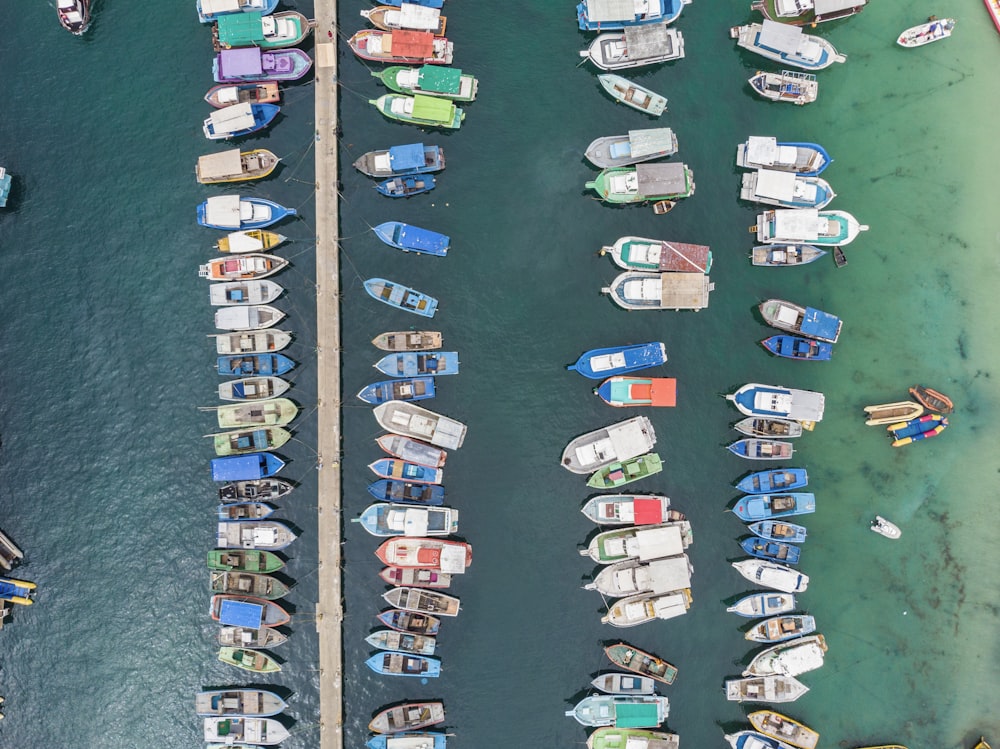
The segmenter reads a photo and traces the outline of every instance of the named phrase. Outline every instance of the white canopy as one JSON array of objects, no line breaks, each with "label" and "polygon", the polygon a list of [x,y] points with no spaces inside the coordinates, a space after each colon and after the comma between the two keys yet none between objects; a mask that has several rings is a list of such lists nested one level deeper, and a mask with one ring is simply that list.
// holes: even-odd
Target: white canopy
[{"label": "white canopy", "polygon": [[774,210],[774,239],[786,240],[794,242],[813,242],[826,231],[829,222],[825,217],[821,217],[817,209]]},{"label": "white canopy", "polygon": [[625,548],[630,555],[644,561],[682,555],[684,548],[680,527],[675,525],[637,531],[633,537],[626,540]]},{"label": "white canopy", "polygon": [[205,215],[207,223],[225,228],[237,229],[240,225],[240,198],[237,194],[207,197]]},{"label": "white canopy", "polygon": [[252,127],[255,121],[250,102],[242,102],[213,111],[208,120],[216,134],[232,133]]},{"label": "white canopy", "polygon": [[201,10],[204,15],[208,15],[237,12],[241,10],[240,4],[239,0],[201,0]]},{"label": "white canopy", "polygon": [[754,187],[754,196],[764,198],[770,198],[785,201],[791,201],[795,194],[795,185],[797,178],[794,173],[779,171],[759,169],[756,174],[756,183]]},{"label": "white canopy", "polygon": [[803,29],[800,27],[764,19],[761,25],[761,31],[759,37],[759,44],[764,47],[784,53],[792,54],[797,51],[802,41]]}]

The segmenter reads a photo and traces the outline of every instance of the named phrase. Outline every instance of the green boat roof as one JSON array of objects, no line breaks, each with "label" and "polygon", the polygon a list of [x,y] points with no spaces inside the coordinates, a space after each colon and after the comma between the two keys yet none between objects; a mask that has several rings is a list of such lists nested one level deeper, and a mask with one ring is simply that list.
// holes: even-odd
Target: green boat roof
[{"label": "green boat roof", "polygon": [[432,91],[439,93],[458,94],[460,90],[460,82],[462,73],[460,69],[429,65],[425,65],[420,68],[418,78],[421,90]]},{"label": "green boat roof", "polygon": [[615,726],[619,728],[635,728],[659,725],[658,705],[654,703],[630,704],[616,704],[615,719]]},{"label": "green boat roof", "polygon": [[455,106],[451,101],[443,99],[420,95],[415,95],[412,116],[417,119],[446,123],[450,123],[455,118]]},{"label": "green boat roof", "polygon": [[244,46],[263,43],[264,39],[262,12],[250,12],[234,13],[218,16],[218,36],[220,44],[224,46]]}]

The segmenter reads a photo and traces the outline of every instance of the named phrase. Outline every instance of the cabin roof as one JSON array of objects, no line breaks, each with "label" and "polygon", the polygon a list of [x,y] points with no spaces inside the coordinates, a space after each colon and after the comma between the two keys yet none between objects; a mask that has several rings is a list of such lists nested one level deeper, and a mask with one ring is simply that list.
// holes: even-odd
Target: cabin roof
[{"label": "cabin roof", "polygon": [[833,315],[811,307],[806,307],[804,316],[799,328],[803,334],[811,337],[829,340],[836,340],[841,324],[840,319]]},{"label": "cabin roof", "polygon": [[446,123],[451,122],[455,115],[455,105],[451,102],[445,99],[426,96],[418,94],[414,96],[414,102],[412,114],[414,118],[437,122]]},{"label": "cabin roof", "polygon": [[263,74],[262,61],[262,53],[260,47],[248,47],[250,48],[230,49],[220,51],[218,55],[218,69],[221,77],[225,78],[259,76]]},{"label": "cabin roof", "polygon": [[800,46],[803,33],[802,27],[786,24],[764,19],[758,41],[759,45],[779,52],[790,53],[796,52]]},{"label": "cabin roof", "polygon": [[399,244],[408,248],[430,250],[440,249],[449,245],[450,241],[449,237],[440,233],[403,223],[397,237]]},{"label": "cabin roof", "polygon": [[425,163],[425,147],[420,143],[396,146],[393,146],[388,149],[390,162],[393,170],[405,170],[423,167]]},{"label": "cabin roof", "polygon": [[587,18],[591,22],[595,23],[621,21],[632,21],[636,15],[636,0],[585,0],[584,4]]},{"label": "cabin roof", "polygon": [[669,54],[673,51],[674,39],[674,34],[670,33],[666,24],[652,24],[639,26],[629,26],[624,29],[625,45],[629,59],[636,60]]},{"label": "cabin roof", "polygon": [[[430,32],[406,30],[393,30],[389,35],[383,35],[383,49],[394,57],[427,58],[433,55],[433,45],[434,35]],[[388,46],[384,43],[388,41]]]},{"label": "cabin roof", "polygon": [[460,84],[462,72],[460,69],[433,65],[423,65],[418,72],[418,82],[421,89],[441,93],[456,94],[460,92]]},{"label": "cabin roof", "polygon": [[197,166],[198,175],[204,179],[222,178],[242,174],[242,162],[239,148],[234,148],[222,152],[204,155],[199,158]]},{"label": "cabin roof", "polygon": [[221,603],[219,611],[219,622],[224,625],[246,627],[256,629],[260,627],[264,617],[264,609],[262,605],[253,603],[224,599]]},{"label": "cabin roof", "polygon": [[630,130],[628,134],[632,157],[643,157],[663,152],[676,150],[676,138],[670,128],[650,128],[652,129]]},{"label": "cabin roof", "polygon": [[638,183],[639,195],[644,196],[677,195],[688,193],[687,173],[686,166],[682,163],[664,163],[662,164],[639,164],[635,166]]},{"label": "cabin roof", "polygon": [[262,13],[258,11],[233,13],[219,16],[217,23],[218,38],[221,45],[242,46],[262,43],[264,39]]}]

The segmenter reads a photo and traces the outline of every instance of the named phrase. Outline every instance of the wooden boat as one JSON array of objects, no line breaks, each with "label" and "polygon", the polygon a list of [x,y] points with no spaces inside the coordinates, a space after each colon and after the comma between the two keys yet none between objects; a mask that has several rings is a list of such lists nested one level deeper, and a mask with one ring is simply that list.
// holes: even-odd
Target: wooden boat
[{"label": "wooden boat", "polygon": [[213,29],[213,46],[215,50],[245,47],[259,47],[263,49],[280,49],[294,46],[302,42],[310,33],[314,25],[303,15],[295,11],[283,11],[267,15],[249,14],[228,14],[219,17]]},{"label": "wooden boat", "polygon": [[753,702],[782,703],[795,701],[810,689],[794,677],[782,676],[769,676],[726,680],[725,685],[727,700],[739,702]]},{"label": "wooden boat", "polygon": [[887,430],[893,440],[892,447],[901,447],[937,436],[948,427],[948,417],[932,413],[926,413],[918,418],[889,425]]},{"label": "wooden boat", "polygon": [[226,231],[264,229],[289,216],[297,215],[296,209],[284,207],[273,201],[256,197],[241,197],[236,195],[211,196],[197,206],[197,220],[199,225]]},{"label": "wooden boat", "polygon": [[453,617],[458,615],[460,608],[460,600],[456,597],[441,593],[420,588],[396,587],[383,594],[383,599],[388,603],[398,609],[440,616],[446,616]]},{"label": "wooden boat", "polygon": [[727,449],[732,453],[743,458],[755,460],[784,460],[791,457],[794,451],[793,443],[784,441],[754,438],[744,438],[728,445]]},{"label": "wooden boat", "polygon": [[[798,422],[785,419],[757,417],[747,417],[735,423],[732,427],[738,432],[753,437],[792,439],[801,436],[803,432],[802,425]],[[774,471],[760,472],[766,474],[778,473]],[[805,470],[803,469],[787,469],[791,470]]]},{"label": "wooden boat", "polygon": [[766,619],[756,624],[745,633],[745,638],[751,641],[765,643],[781,642],[787,640],[814,632],[816,627],[814,617],[806,615],[786,615]]},{"label": "wooden boat", "polygon": [[233,13],[246,13],[257,12],[264,14],[274,12],[279,0],[234,0],[196,0],[196,6],[200,23],[209,23],[213,22],[223,15]]},{"label": "wooden boat", "polygon": [[801,558],[801,550],[798,546],[781,542],[767,540],[759,537],[750,537],[740,541],[741,548],[749,555],[756,558],[768,560],[783,564],[791,565],[798,564]]},{"label": "wooden boat", "polygon": [[268,574],[278,571],[284,566],[284,562],[274,553],[265,551],[255,550],[233,549],[235,550],[213,550],[208,552],[207,562],[209,569]]},{"label": "wooden boat", "polygon": [[229,689],[202,691],[195,693],[195,714],[202,717],[223,716],[244,717],[267,717],[276,715],[288,707],[286,701],[272,691],[249,688],[245,689]]},{"label": "wooden boat", "polygon": [[637,5],[604,2],[600,0],[582,0],[576,7],[579,27],[580,31],[595,31],[621,29],[646,24],[669,24],[676,20],[687,3],[683,0],[654,0]]},{"label": "wooden boat", "polygon": [[442,347],[442,333],[433,331],[391,331],[380,334],[371,341],[376,348],[387,351],[422,351],[438,349]]},{"label": "wooden boat", "polygon": [[[204,741],[209,742],[221,741],[225,746],[237,743],[266,746],[279,744],[289,738],[290,732],[275,718],[204,718]],[[279,671],[280,667],[275,663],[273,669],[269,668],[265,672]]]},{"label": "wooden boat", "polygon": [[440,661],[433,658],[392,651],[382,651],[367,659],[365,663],[369,668],[377,673],[385,675],[425,678],[432,678],[440,676]]},{"label": "wooden boat", "polygon": [[239,502],[237,503],[223,503],[217,506],[217,517],[222,520],[261,519],[268,517],[275,512],[276,508],[273,506],[263,502]]},{"label": "wooden boat", "polygon": [[351,522],[357,522],[370,534],[384,537],[401,536],[414,538],[426,536],[446,536],[457,532],[459,511],[451,508],[443,507],[417,506],[410,504],[375,503],[366,508],[359,517],[353,518]]},{"label": "wooden boat", "polygon": [[752,265],[767,267],[789,267],[798,266],[810,263],[826,255],[827,251],[811,245],[795,244],[772,244],[753,247],[751,255]]},{"label": "wooden boat", "polygon": [[750,136],[747,141],[738,145],[736,160],[739,167],[750,169],[764,169],[791,172],[805,176],[818,176],[833,160],[820,144],[805,142],[778,142],[775,137],[763,136]]},{"label": "wooden boat", "polygon": [[938,19],[932,16],[927,22],[904,30],[897,39],[897,44],[906,48],[915,48],[950,37],[956,23],[955,19],[950,18]]},{"label": "wooden boat", "polygon": [[418,291],[381,278],[369,278],[364,283],[365,291],[374,299],[390,306],[428,318],[433,317],[437,310],[438,303],[437,299]]},{"label": "wooden boat", "polygon": [[227,594],[216,594],[211,597],[210,613],[213,620],[225,625],[240,626],[255,628],[263,626],[275,627],[287,624],[292,617],[280,606],[272,601],[262,598],[245,595]]},{"label": "wooden boat", "polygon": [[[283,374],[294,368],[295,362],[283,354],[270,354],[238,354],[221,356],[217,358],[216,367],[219,374],[225,376],[239,375],[251,377],[266,377]],[[249,402],[258,402],[258,399],[241,398],[236,398],[232,400],[243,400]],[[276,391],[273,395],[277,395]]]},{"label": "wooden boat", "polygon": [[629,80],[615,74],[606,73],[598,75],[599,82],[606,92],[615,100],[625,105],[656,117],[662,115],[666,110],[667,99],[662,95]]},{"label": "wooden boat", "polygon": [[286,584],[270,575],[227,571],[211,571],[210,576],[210,592],[233,595],[251,596],[267,600],[278,600],[288,594],[289,588]]},{"label": "wooden boat", "polygon": [[387,354],[373,365],[377,370],[391,377],[401,378],[406,377],[454,375],[459,373],[460,362],[458,351],[442,351],[433,353],[413,352],[399,352]]},{"label": "wooden boat", "polygon": [[292,342],[292,335],[286,331],[274,330],[264,330],[210,335],[216,340],[216,353],[225,355],[236,354],[256,354],[282,350]]},{"label": "wooden boat", "polygon": [[[627,746],[631,749],[679,749],[679,736],[674,734],[635,728],[603,727],[591,733],[586,742],[587,749],[622,749]],[[679,2],[677,7],[683,7],[685,3]]]},{"label": "wooden boat", "polygon": [[293,81],[303,78],[312,67],[312,60],[306,52],[297,48],[270,50],[264,50],[259,47],[232,49],[222,49],[215,56],[212,63],[213,77],[216,83],[236,83],[266,81]]},{"label": "wooden boat", "polygon": [[224,257],[211,259],[208,263],[199,266],[199,276],[210,281],[238,281],[262,279],[275,274],[287,267],[289,261],[278,256],[260,253],[251,253],[234,256]]},{"label": "wooden boat", "polygon": [[748,81],[752,89],[764,98],[774,101],[792,103],[798,105],[803,105],[815,101],[818,95],[818,83],[814,74],[788,70],[783,70],[779,73],[758,70]]},{"label": "wooden boat", "polygon": [[618,461],[634,458],[652,449],[656,442],[656,435],[650,418],[638,416],[580,435],[569,442],[561,455],[561,465],[572,473],[587,474],[613,464]]},{"label": "wooden boat", "polygon": [[433,398],[436,394],[435,382],[433,377],[412,377],[400,379],[381,381],[369,384],[358,393],[357,397],[361,400],[372,405],[378,405],[391,400],[406,401],[415,401]]},{"label": "wooden boat", "polygon": [[444,488],[438,485],[425,484],[388,480],[378,480],[367,487],[368,493],[379,500],[396,503],[438,506],[443,504],[445,493]]},{"label": "wooden boat", "polygon": [[801,361],[828,361],[832,358],[833,344],[799,336],[785,335],[775,335],[761,341],[761,345],[768,351],[778,357]]},{"label": "wooden boat", "polygon": [[454,574],[464,573],[472,560],[472,546],[463,542],[429,538],[393,537],[387,540],[375,551],[376,556],[387,566],[414,567],[438,570]]},{"label": "wooden boat", "polygon": [[390,401],[375,407],[373,413],[378,424],[387,431],[415,438],[446,449],[459,449],[463,443],[468,427],[464,424],[411,403]]},{"label": "wooden boat", "polygon": [[367,176],[380,179],[390,177],[433,173],[443,170],[446,164],[444,149],[439,146],[416,143],[404,145],[392,146],[387,149],[374,150],[365,153],[353,162],[354,168]]},{"label": "wooden boat", "polygon": [[374,106],[386,117],[424,127],[436,127],[448,129],[459,129],[466,113],[450,100],[419,94],[411,96],[394,93],[388,93],[368,102]]},{"label": "wooden boat", "polygon": [[843,322],[840,318],[815,308],[803,306],[782,299],[768,299],[758,304],[758,309],[767,325],[797,335],[833,344],[837,342],[842,329]]},{"label": "wooden boat", "polygon": [[805,25],[813,26],[820,23],[849,17],[862,11],[869,0],[836,0],[832,2],[825,2],[814,0],[799,0],[793,3],[786,0],[752,0],[751,9],[762,13],[765,18],[787,24],[800,26]]},{"label": "wooden boat", "polygon": [[60,25],[72,34],[78,36],[86,32],[91,22],[91,0],[58,0],[56,8]]},{"label": "wooden boat", "polygon": [[748,383],[740,388],[734,393],[724,396],[744,414],[748,416],[794,420],[804,423],[817,422],[822,419],[825,407],[825,396],[817,392],[753,383]]},{"label": "wooden boat", "polygon": [[642,406],[659,407],[672,407],[676,405],[676,378],[642,378],[627,376],[616,376],[609,378],[592,391],[606,403],[614,407],[638,407]]},{"label": "wooden boat", "polygon": [[627,27],[619,31],[599,34],[580,55],[602,70],[618,70],[644,66],[666,62],[683,58],[685,53],[683,35],[679,31],[664,24],[647,25]]},{"label": "wooden boat", "polygon": [[693,540],[690,523],[686,520],[671,522],[656,526],[633,526],[601,532],[590,541],[588,548],[580,551],[581,556],[588,556],[597,564],[612,564],[632,559],[644,562],[681,555]]},{"label": "wooden boat", "polygon": [[600,168],[608,168],[631,165],[672,155],[678,151],[678,145],[676,136],[671,128],[653,128],[649,129],[631,130],[626,134],[600,137],[591,142],[583,154],[591,163]]},{"label": "wooden boat", "polygon": [[423,465],[410,463],[394,458],[382,458],[371,463],[368,467],[378,476],[382,478],[408,481],[416,483],[422,483],[441,484],[443,480],[443,470]]},{"label": "wooden boat", "polygon": [[695,184],[692,171],[684,163],[642,163],[631,166],[618,167],[602,170],[594,180],[585,183],[585,188],[595,191],[601,200],[613,204],[631,204],[647,202],[663,199],[679,199],[691,196],[695,191]]},{"label": "wooden boat", "polygon": [[600,621],[620,628],[631,627],[657,620],[663,620],[677,617],[686,613],[692,601],[690,587],[660,595],[642,594],[621,599],[609,604],[608,613]]},{"label": "wooden boat", "polygon": [[241,669],[255,673],[261,674],[276,673],[281,671],[281,667],[273,657],[254,649],[237,648],[228,646],[224,646],[219,648],[218,659],[223,662]]},{"label": "wooden boat", "polygon": [[794,595],[787,593],[780,593],[767,591],[754,593],[746,596],[727,608],[727,612],[735,613],[740,616],[751,618],[767,617],[793,611],[796,607],[796,601]]},{"label": "wooden boat", "polygon": [[669,713],[669,700],[665,697],[654,695],[592,695],[583,699],[571,710],[565,712],[566,716],[573,717],[582,725],[590,727],[616,726],[619,720],[618,711],[622,710],[621,722],[625,725],[636,728],[657,727],[665,721]]},{"label": "wooden boat", "polygon": [[441,449],[415,439],[394,434],[387,434],[376,438],[376,442],[383,451],[390,455],[412,463],[439,468],[444,466],[447,458],[447,452]]},{"label": "wooden boat", "polygon": [[276,103],[280,101],[280,95],[279,84],[275,81],[255,81],[255,82],[231,84],[219,84],[209,89],[204,98],[210,105],[218,109],[241,103],[257,104]]},{"label": "wooden boat", "polygon": [[742,496],[733,507],[733,513],[746,522],[786,517],[811,513],[815,512],[815,495],[811,493],[758,494]]},{"label": "wooden boat", "polygon": [[[992,20],[998,32],[1000,32],[1000,0],[983,0],[986,6]],[[980,744],[985,745],[985,749],[989,749],[989,745],[981,738]],[[974,749],[982,749],[979,745]]]},{"label": "wooden boat", "polygon": [[0,567],[10,571],[24,556],[23,552],[17,546],[6,534],[0,531]]},{"label": "wooden boat", "polygon": [[835,63],[846,62],[846,56],[839,54],[834,46],[827,40],[821,37],[805,34],[802,28],[766,19],[759,23],[730,27],[730,36],[737,41],[738,46],[773,61],[797,68],[814,71],[824,69]]},{"label": "wooden boat", "polygon": [[272,627],[262,626],[255,627],[233,626],[223,626],[218,628],[216,638],[218,645],[225,647],[231,647],[251,650],[272,648],[287,642],[288,636]]},{"label": "wooden boat", "polygon": [[895,540],[901,537],[901,531],[898,526],[884,518],[877,515],[871,524],[870,528],[872,531],[891,539]]},{"label": "wooden boat", "polygon": [[[213,111],[203,122],[203,133],[208,140],[221,140],[239,138],[266,129],[275,119],[280,112],[280,106],[273,104],[244,104],[236,104]],[[196,174],[199,182],[216,183],[251,180],[266,176],[277,164],[277,158],[268,151],[269,159],[249,158],[245,164],[232,158],[218,154],[200,158],[196,166]]]},{"label": "wooden boat", "polygon": [[663,215],[667,213],[675,207],[676,202],[672,200],[658,200],[652,204],[652,208],[655,215]]},{"label": "wooden boat", "polygon": [[216,408],[217,422],[220,428],[238,428],[250,426],[284,426],[291,422],[297,416],[298,408],[294,402],[286,398],[279,398],[260,402],[227,404]]},{"label": "wooden boat", "polygon": [[864,412],[867,418],[865,424],[870,426],[891,424],[903,420],[909,420],[921,416],[924,412],[924,405],[910,401],[902,401],[884,404],[864,406]]},{"label": "wooden boat", "polygon": [[[626,599],[645,596],[660,596],[690,589],[692,569],[688,557],[682,554],[647,562],[637,559],[631,559],[606,566],[594,577],[593,581],[583,587],[587,590],[596,590],[606,597]],[[664,606],[670,602],[664,602]]]},{"label": "wooden boat", "polygon": [[610,285],[602,288],[600,293],[609,295],[618,306],[630,310],[652,310],[657,309],[688,310],[699,310],[708,306],[709,292],[715,288],[708,276],[702,273],[659,273],[625,272],[616,277]]},{"label": "wooden boat", "polygon": [[262,452],[248,455],[238,456],[219,457],[212,460],[210,464],[213,481],[228,483],[268,478],[276,474],[285,466],[285,462],[271,452]]},{"label": "wooden boat", "polygon": [[410,702],[384,709],[375,715],[368,725],[370,731],[381,734],[397,734],[401,732],[414,731],[444,722],[445,718],[445,710],[442,702],[433,701],[429,702]]},{"label": "wooden boat", "polygon": [[748,524],[748,530],[761,538],[788,543],[802,543],[806,540],[807,530],[804,526],[773,520],[763,520]]},{"label": "wooden boat", "polygon": [[255,149],[243,152],[236,148],[218,153],[199,157],[196,167],[196,178],[199,183],[206,184],[224,183],[262,179],[273,172],[280,160],[274,153],[266,149]]},{"label": "wooden boat", "polygon": [[599,489],[607,489],[616,488],[648,477],[662,471],[663,465],[660,456],[656,453],[650,453],[622,461],[617,461],[608,466],[598,469],[588,478],[587,485]]},{"label": "wooden boat", "polygon": [[407,2],[397,7],[390,5],[380,5],[375,8],[360,11],[360,15],[377,28],[387,31],[398,30],[409,30],[427,32],[431,33],[435,36],[443,36],[446,28],[446,17],[441,16],[441,9],[422,6]]},{"label": "wooden boat", "polygon": [[411,653],[419,655],[433,655],[436,648],[436,640],[433,636],[417,634],[395,630],[379,630],[366,636],[365,642],[373,647],[382,650]]},{"label": "wooden boat", "polygon": [[709,273],[712,263],[712,254],[709,246],[652,239],[634,236],[625,236],[618,239],[613,245],[601,247],[599,255],[609,254],[616,265],[627,270],[647,272],[678,272]]},{"label": "wooden boat", "polygon": [[791,746],[781,741],[755,731],[744,730],[733,734],[726,734],[725,739],[733,749],[793,749]]},{"label": "wooden boat", "polygon": [[271,280],[258,279],[256,280],[228,281],[220,283],[214,283],[210,285],[210,305],[215,306],[234,306],[241,305],[248,306],[266,304],[275,300],[284,292],[283,287]]},{"label": "wooden boat", "polygon": [[763,587],[787,593],[797,593],[804,592],[807,588],[809,580],[808,576],[791,568],[767,561],[752,559],[730,563],[746,579]]},{"label": "wooden boat", "polygon": [[871,227],[859,223],[853,215],[845,211],[831,210],[819,210],[811,208],[789,209],[781,209],[768,210],[757,216],[757,223],[749,230],[756,233],[757,241],[764,243],[776,243],[807,244],[829,246],[849,245],[862,231],[866,231]]},{"label": "wooden boat", "polygon": [[583,353],[575,363],[566,366],[566,370],[575,371],[590,379],[602,379],[609,376],[629,373],[661,365],[668,360],[664,342],[650,342],[641,344],[633,344],[589,350]]},{"label": "wooden boat", "polygon": [[756,654],[742,674],[746,676],[766,676],[779,675],[796,677],[801,674],[820,668],[824,663],[824,657],[827,647],[823,635],[817,634],[798,638],[774,645]]},{"label": "wooden boat", "polygon": [[432,175],[405,175],[392,177],[375,185],[375,190],[386,197],[395,198],[405,198],[431,191],[436,187],[436,178]]},{"label": "wooden boat", "polygon": [[[909,388],[909,393],[922,405],[929,410],[941,414],[951,414],[954,410],[954,405],[951,399],[942,393],[933,389],[920,385],[915,385]],[[915,418],[914,415],[908,418]]]},{"label": "wooden boat", "polygon": [[599,495],[592,498],[585,503],[581,511],[588,519],[600,525],[657,525],[676,518],[669,517],[670,498],[662,495],[617,495]]},{"label": "wooden boat", "polygon": [[380,612],[377,616],[378,620],[392,629],[397,631],[431,636],[436,635],[439,630],[441,622],[439,618],[414,612],[407,612],[396,609]]},{"label": "wooden boat", "polygon": [[620,673],[607,673],[598,675],[591,681],[591,685],[596,689],[607,694],[630,695],[650,695],[655,694],[655,682],[651,677],[639,676],[634,674]]},{"label": "wooden boat", "polygon": [[284,497],[293,490],[294,485],[282,479],[265,478],[257,480],[246,480],[231,482],[219,488],[219,497],[222,502],[237,501],[265,501]]},{"label": "wooden boat", "polygon": [[355,55],[362,59],[385,63],[450,65],[453,59],[454,44],[444,37],[439,37],[428,31],[417,31],[405,29],[384,30],[380,29],[361,29],[348,39],[348,45]]},{"label": "wooden boat", "polygon": [[222,549],[232,549],[236,548],[275,551],[284,549],[295,540],[296,534],[288,526],[281,522],[272,520],[264,521],[227,521],[219,522],[217,527],[216,546]]},{"label": "wooden boat", "polygon": [[762,710],[749,713],[747,717],[755,729],[766,736],[776,739],[799,749],[816,749],[820,734],[792,718],[770,710]]},{"label": "wooden boat", "polygon": [[450,587],[452,578],[451,574],[430,569],[416,568],[386,567],[380,571],[379,576],[383,581],[392,586],[413,587],[420,587],[434,589],[446,589]]},{"label": "wooden boat", "polygon": [[418,68],[406,66],[392,66],[379,71],[370,72],[372,76],[377,78],[392,92],[413,95],[418,94],[460,102],[471,102],[476,98],[478,90],[478,81],[473,75],[464,73],[460,69],[435,65],[424,65]]}]

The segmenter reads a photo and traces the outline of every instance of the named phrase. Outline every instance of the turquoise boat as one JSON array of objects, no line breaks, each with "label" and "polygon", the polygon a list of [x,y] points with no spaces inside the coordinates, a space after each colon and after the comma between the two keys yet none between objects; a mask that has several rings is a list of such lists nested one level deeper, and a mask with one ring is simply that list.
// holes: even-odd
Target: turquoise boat
[{"label": "turquoise boat", "polygon": [[471,102],[476,98],[478,87],[478,80],[470,74],[464,74],[460,69],[435,65],[424,65],[418,68],[403,66],[392,66],[380,71],[371,72],[372,76],[377,78],[391,91],[402,94],[417,94],[463,102]]},{"label": "turquoise boat", "polygon": [[420,94],[412,96],[397,94],[385,94],[375,100],[369,100],[382,114],[391,119],[427,127],[437,127],[451,129],[458,129],[465,117],[465,112],[450,101]]},{"label": "turquoise boat", "polygon": [[674,200],[694,195],[695,185],[692,171],[684,163],[652,163],[613,168],[602,170],[594,180],[586,183],[584,188],[594,190],[604,202],[616,204],[633,204],[667,199]]},{"label": "turquoise boat", "polygon": [[663,467],[661,458],[654,452],[624,461],[616,462],[597,471],[591,475],[587,482],[588,486],[599,489],[607,489],[619,487],[661,472]]},{"label": "turquoise boat", "polygon": [[574,717],[580,724],[590,727],[613,726],[620,728],[655,728],[665,721],[669,713],[669,700],[662,696],[639,696],[593,695],[583,699],[571,710],[565,712],[566,716]]},{"label": "turquoise boat", "polygon": [[438,304],[437,299],[415,290],[381,278],[371,278],[364,281],[364,288],[371,297],[390,306],[425,317],[433,317],[436,312]]},{"label": "turquoise boat", "polygon": [[219,17],[213,34],[217,49],[227,49],[243,47],[257,47],[263,49],[277,49],[294,46],[303,41],[310,32],[312,27],[305,16],[295,11],[283,11],[269,16],[257,11],[241,13],[227,14]]}]

